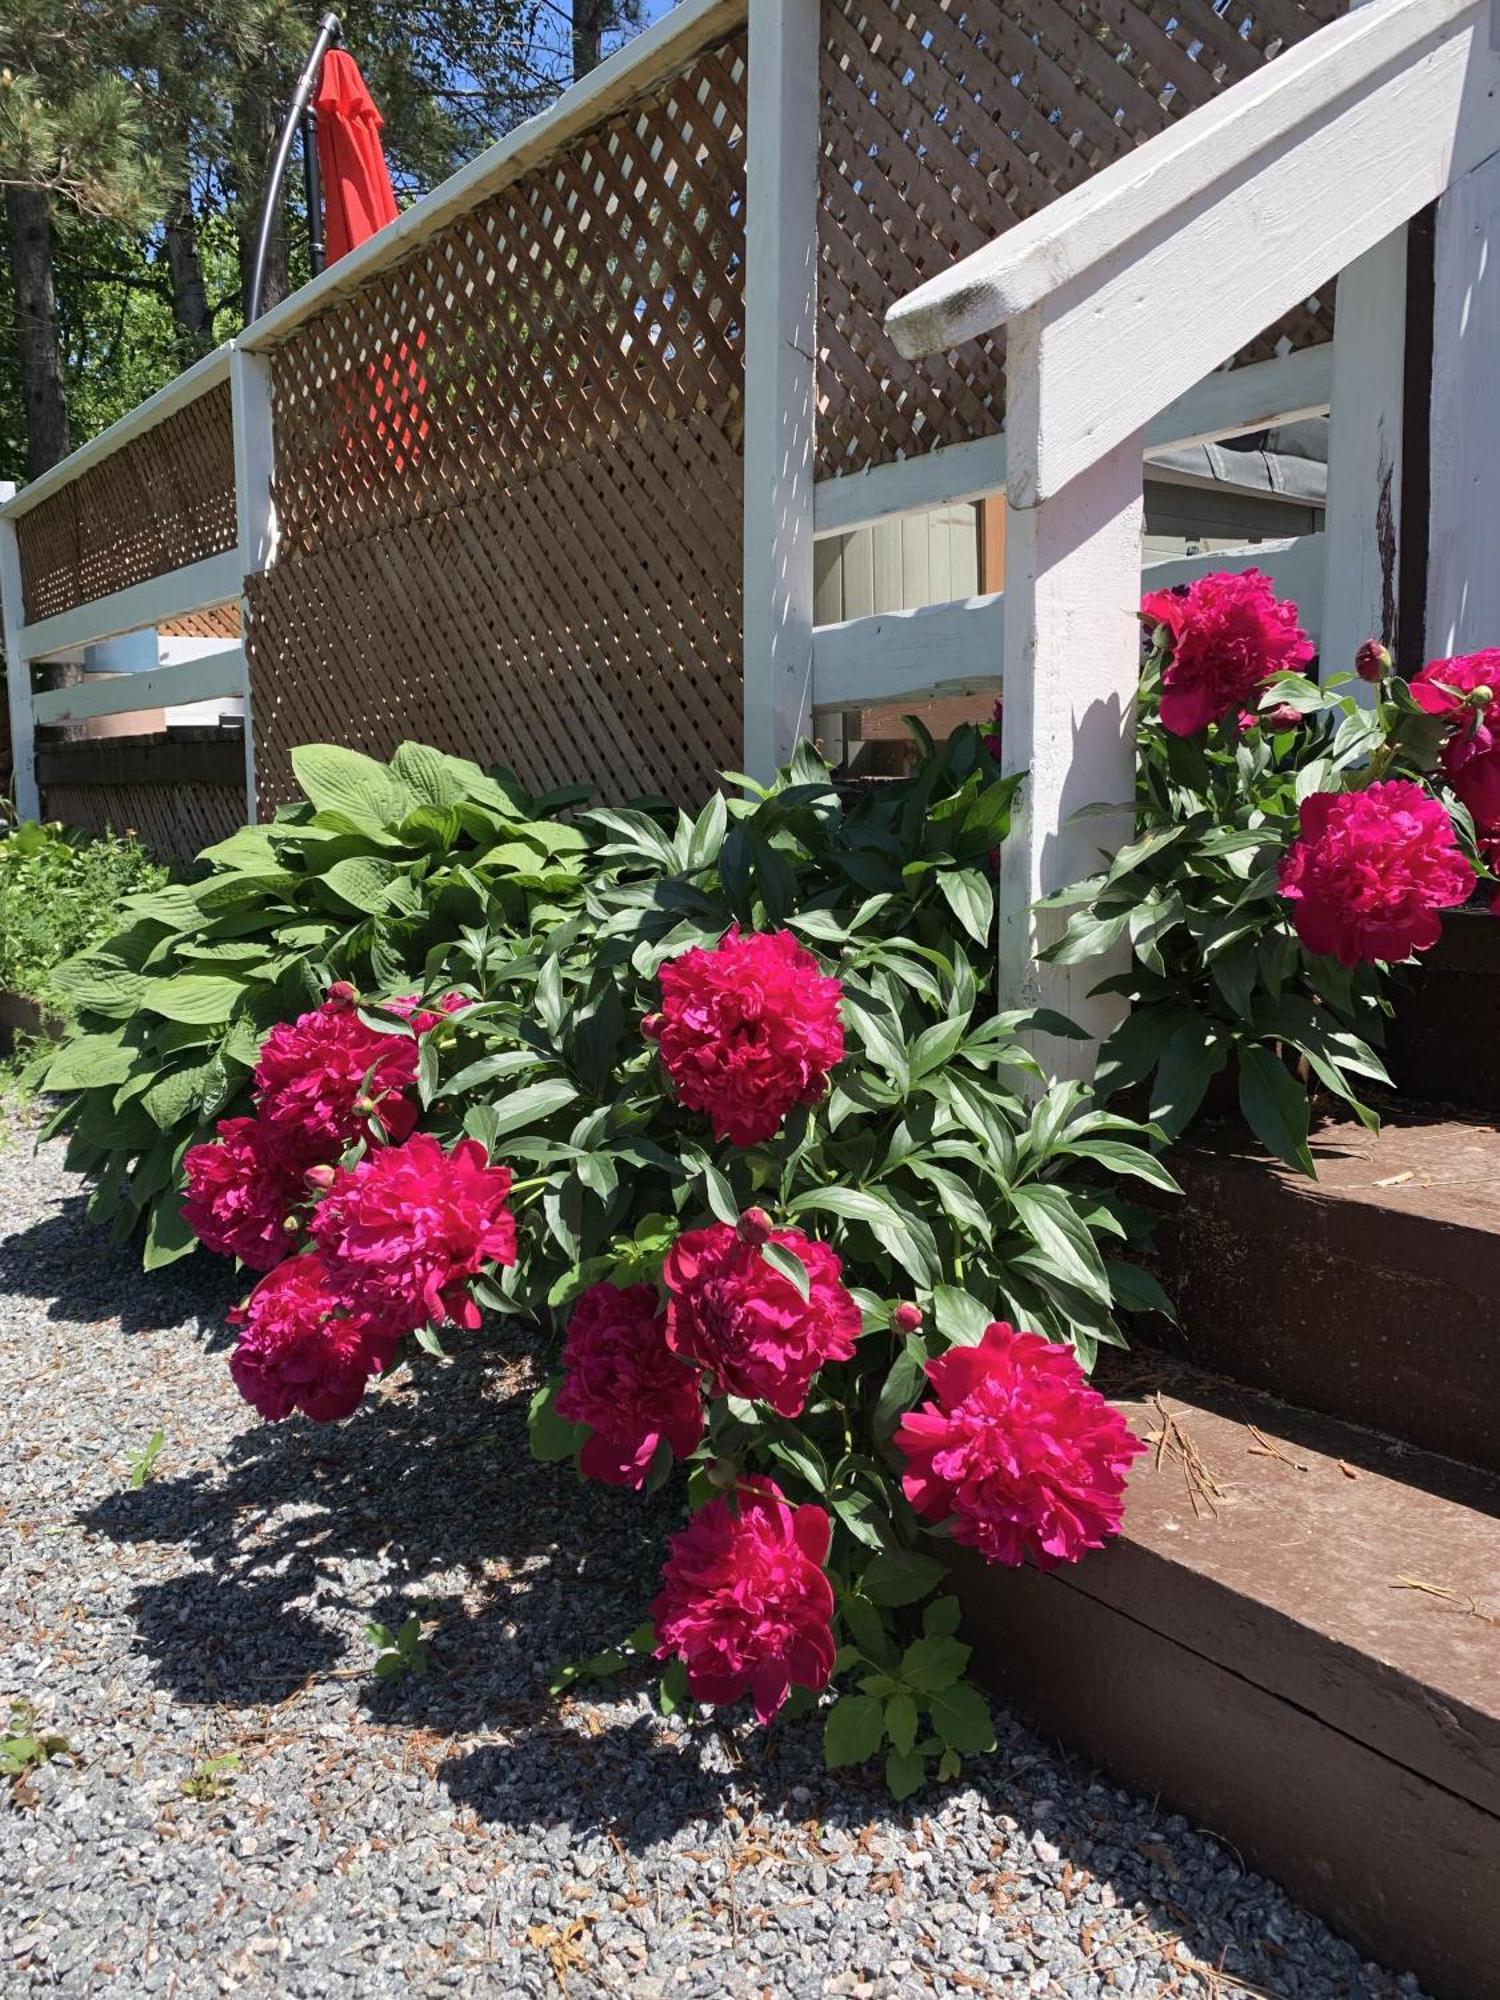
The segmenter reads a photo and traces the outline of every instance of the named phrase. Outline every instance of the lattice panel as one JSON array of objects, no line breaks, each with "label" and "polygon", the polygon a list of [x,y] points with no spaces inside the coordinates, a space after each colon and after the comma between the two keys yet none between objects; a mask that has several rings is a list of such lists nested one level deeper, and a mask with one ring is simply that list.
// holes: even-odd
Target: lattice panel
[{"label": "lattice panel", "polygon": [[[918,364],[904,360],[885,336],[882,321],[891,301],[1031,214],[1343,11],[1342,0],[1260,0],[1253,14],[1238,0],[918,0],[822,0],[822,114],[818,458],[820,475],[835,475],[995,432],[1004,424],[1003,339],[980,341]],[[1332,329],[1332,293],[1305,305],[1238,358],[1245,360],[1328,339]]]},{"label": "lattice panel", "polygon": [[512,767],[535,789],[584,780],[612,799],[647,791],[700,799],[719,769],[740,759],[742,324],[745,64],[743,35],[696,58],[680,76],[589,132],[414,251],[405,262],[295,334],[272,361],[281,557],[248,587],[248,644],[259,779],[267,806],[290,795],[289,751],[300,742],[332,739],[383,755],[408,736]]},{"label": "lattice panel", "polygon": [[42,815],[93,831],[135,832],[152,852],[164,859],[192,862],[203,848],[226,838],[245,822],[245,791],[239,787],[177,782],[158,785],[110,785],[54,783],[44,787]]},{"label": "lattice panel", "polygon": [[689,415],[734,438],[740,420],[744,157],[744,40],[740,38],[695,59],[681,76],[584,136],[420,246],[405,261],[294,335],[273,360],[278,520],[284,553],[347,547],[417,516],[465,505],[478,495],[523,489],[540,470],[606,456],[624,431],[644,424],[665,430]]},{"label": "lattice panel", "polygon": [[230,390],[227,382],[219,384],[128,443],[16,520],[26,615],[31,623],[236,547],[237,538]]},{"label": "lattice panel", "polygon": [[427,741],[480,761],[508,763],[534,790],[587,781],[608,799],[655,792],[701,802],[719,770],[739,761],[741,689],[740,458],[715,424],[702,419],[618,430],[605,453],[564,456],[513,491],[475,495],[464,507],[430,512],[362,541],[322,548],[250,580],[248,644],[262,809],[292,797],[289,751],[309,739],[342,742],[385,757],[406,737]]},{"label": "lattice panel", "polygon": [[237,638],[240,630],[240,608],[237,602],[214,607],[161,622],[156,629],[161,637],[224,638]]}]

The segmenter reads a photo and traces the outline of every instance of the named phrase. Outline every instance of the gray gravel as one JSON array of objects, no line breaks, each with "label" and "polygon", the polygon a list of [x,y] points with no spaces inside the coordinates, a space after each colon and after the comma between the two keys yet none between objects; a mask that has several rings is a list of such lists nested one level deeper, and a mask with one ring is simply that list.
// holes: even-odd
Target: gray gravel
[{"label": "gray gravel", "polygon": [[[274,1990],[290,1996],[419,1992],[664,1996],[1184,1995],[1416,1995],[1416,1981],[1379,1972],[1211,1837],[1070,1765],[1003,1713],[997,1750],[962,1785],[894,1809],[874,1784],[825,1776],[813,1720],[771,1732],[692,1730],[658,1720],[639,1686],[553,1705],[542,1686],[551,1667],[637,1622],[668,1516],[529,1461],[524,1440],[526,1361],[480,1341],[415,1384],[400,1378],[345,1427],[263,1426],[237,1400],[225,1366],[222,1315],[234,1282],[199,1262],[147,1279],[90,1226],[56,1148],[33,1154],[13,1127],[0,1158],[0,1700],[23,1698],[73,1747],[0,1804],[0,1990],[132,1995]],[[393,1685],[373,1680],[365,1620],[396,1625],[413,1610],[429,1620],[431,1673]],[[214,1757],[238,1757],[217,1797],[186,1796],[183,1781]],[[149,1483],[129,1491],[128,1463],[159,1427],[167,1436]]]}]

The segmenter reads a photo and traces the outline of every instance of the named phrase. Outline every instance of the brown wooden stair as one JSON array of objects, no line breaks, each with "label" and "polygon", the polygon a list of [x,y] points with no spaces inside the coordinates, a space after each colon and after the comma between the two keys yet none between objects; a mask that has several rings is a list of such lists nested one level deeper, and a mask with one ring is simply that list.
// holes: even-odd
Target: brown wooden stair
[{"label": "brown wooden stair", "polygon": [[977,1660],[999,1693],[1039,1727],[1212,1829],[1381,1962],[1415,1972],[1431,1992],[1464,2000],[1500,1993],[1500,1478],[1165,1360],[1122,1401],[1129,1419],[1154,1448],[1134,1469],[1124,1534],[1112,1548],[1058,1574],[994,1570],[960,1557],[960,1589]]}]

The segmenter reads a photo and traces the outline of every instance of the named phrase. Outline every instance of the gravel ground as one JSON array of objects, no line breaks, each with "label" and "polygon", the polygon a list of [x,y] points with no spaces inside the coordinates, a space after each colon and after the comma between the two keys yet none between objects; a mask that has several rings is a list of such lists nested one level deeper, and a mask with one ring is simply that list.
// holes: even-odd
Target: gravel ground
[{"label": "gravel ground", "polygon": [[[956,1787],[895,1809],[872,1783],[826,1776],[813,1719],[771,1733],[694,1731],[659,1720],[640,1687],[557,1706],[544,1693],[548,1670],[638,1621],[666,1515],[530,1462],[524,1444],[527,1364],[489,1344],[380,1394],[347,1426],[260,1425],[232,1391],[221,1324],[233,1280],[195,1265],[146,1278],[93,1231],[57,1152],[12,1129],[0,1157],[0,1697],[25,1700],[73,1749],[0,1798],[0,1990],[129,1995],[272,1990],[291,1996],[417,1992],[663,1996],[1189,1995],[1378,1996],[1417,1994],[1416,1982],[1379,1972],[1211,1837],[1072,1766],[1002,1712],[998,1748]],[[395,1625],[414,1611],[428,1621],[431,1672],[393,1684],[373,1679],[366,1620]],[[159,1427],[166,1439],[148,1483],[131,1491],[128,1463]]]}]

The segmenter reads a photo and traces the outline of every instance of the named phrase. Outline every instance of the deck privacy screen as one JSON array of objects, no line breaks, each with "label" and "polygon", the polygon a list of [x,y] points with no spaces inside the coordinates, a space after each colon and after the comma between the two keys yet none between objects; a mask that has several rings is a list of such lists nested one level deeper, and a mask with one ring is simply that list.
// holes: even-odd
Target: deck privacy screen
[{"label": "deck privacy screen", "polygon": [[36,622],[172,570],[232,550],[237,540],[233,442],[229,386],[220,383],[50,496],[20,518],[17,528],[27,622]]},{"label": "deck privacy screen", "polygon": [[313,737],[385,753],[410,736],[511,765],[533,789],[590,780],[608,795],[702,793],[739,752],[745,52],[743,35],[697,57],[682,75],[583,136],[419,247],[404,263],[296,333],[273,357],[278,562],[250,585],[249,641],[259,780],[268,803],[286,795],[290,748]]}]

